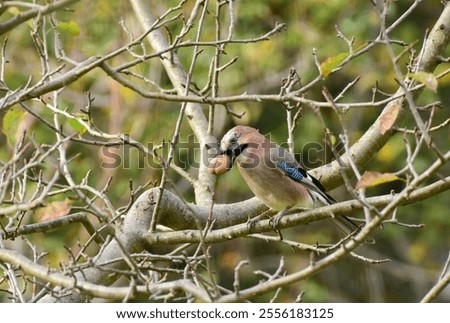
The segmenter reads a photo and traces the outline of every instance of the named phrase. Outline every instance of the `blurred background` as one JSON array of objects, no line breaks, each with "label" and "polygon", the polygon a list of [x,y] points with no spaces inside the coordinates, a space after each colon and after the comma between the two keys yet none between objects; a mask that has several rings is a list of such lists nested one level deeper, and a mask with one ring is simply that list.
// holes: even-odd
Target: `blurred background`
[{"label": "blurred background", "polygon": [[[268,32],[278,23],[286,23],[286,29],[264,42],[228,45],[222,63],[237,57],[238,61],[220,74],[219,95],[258,94],[277,94],[290,69],[295,68],[304,85],[319,75],[312,54],[315,47],[319,61],[349,50],[347,44],[336,36],[336,27],[349,38],[354,37],[354,48],[376,38],[379,32],[379,19],[370,1],[324,0],[285,1],[279,0],[257,1],[235,1],[235,38],[255,38]],[[424,228],[416,229],[388,224],[373,234],[378,243],[356,250],[359,254],[376,259],[392,259],[387,263],[371,264],[349,257],[315,276],[279,292],[277,301],[292,302],[303,292],[303,300],[309,302],[415,302],[421,299],[437,280],[450,251],[450,206],[448,193],[443,193],[425,201],[397,209],[398,221],[410,224],[424,224]],[[96,126],[106,133],[125,133],[149,147],[171,138],[181,103],[146,99],[109,78],[98,68],[65,89],[60,104],[73,114],[79,112],[87,105],[86,91],[94,98],[91,111]],[[93,55],[103,55],[129,42],[129,36],[121,26],[122,22],[134,36],[142,32],[128,1],[84,1],[73,6],[74,10],[55,14],[60,22],[75,22],[79,33],[62,28],[61,35],[68,56],[78,61]],[[152,158],[132,147],[106,148],[70,143],[69,156],[78,155],[69,165],[76,180],[80,182],[88,170],[93,170],[88,183],[100,190],[113,175],[107,194],[117,209],[130,201],[130,180],[134,188],[160,179],[161,172]],[[250,264],[241,268],[241,288],[256,284],[262,277],[254,273],[255,269],[274,273],[283,255],[289,273],[305,267],[311,259],[308,252],[296,252],[282,244],[246,238],[212,245],[211,251],[218,284],[233,289],[234,269],[241,260],[249,260]],[[383,46],[375,46],[371,51],[355,59],[341,70],[309,90],[305,97],[323,102],[321,91],[325,86],[334,97],[357,76],[361,78],[343,100],[349,102],[371,101],[376,83],[381,91],[391,94],[398,88],[391,61]],[[288,137],[285,108],[279,103],[237,102],[228,107],[243,117],[239,118],[229,115],[223,106],[216,106],[215,134],[219,139],[230,128],[238,124],[250,125],[280,144],[286,143]],[[9,60],[4,76],[11,88],[18,88],[31,77],[39,78],[40,62],[30,36],[30,25],[23,24],[8,34],[7,56]],[[295,131],[295,150],[302,164],[309,170],[332,160],[332,156],[325,146],[323,125],[313,109],[304,106]],[[432,28],[443,8],[439,0],[422,1],[415,11],[391,33],[391,38],[403,42],[419,53],[426,32]],[[29,235],[30,241],[49,253],[50,264],[55,266],[69,259],[65,246],[76,249],[90,236],[80,225],[72,225],[51,233]],[[394,172],[404,167],[406,154],[402,133],[397,133],[371,160],[364,171]],[[286,230],[283,234],[285,238],[309,244],[337,242],[341,235],[328,220]],[[243,200],[253,196],[235,168],[217,179],[215,195],[216,203],[229,203]],[[198,145],[188,124],[184,121],[175,162],[193,174],[199,162]],[[342,117],[352,141],[358,139],[377,117],[382,108],[364,107],[350,110]],[[441,79],[436,93],[425,89],[415,103],[421,106],[440,100],[442,108],[435,111],[434,124],[440,123],[449,117],[450,79],[448,75]],[[132,68],[166,89],[173,89],[164,70],[156,58]],[[19,124],[39,143],[54,143],[54,133],[28,114]],[[194,72],[193,83],[202,89],[208,81],[208,71],[214,51],[213,47],[204,49]],[[194,201],[193,190],[187,182],[171,171],[169,188],[190,202]],[[402,180],[367,189],[367,196],[375,196],[400,191],[404,186]],[[337,136],[342,132],[339,121],[333,111],[322,108],[321,113],[329,130]],[[412,1],[391,2],[388,24],[393,22],[411,5]],[[10,160],[13,149],[4,132],[0,133],[0,161]],[[425,170],[434,159],[426,149],[421,149],[414,165],[418,171]],[[406,74],[410,57],[403,46],[394,46],[402,72]],[[438,146],[449,149],[449,127],[435,133],[433,139]],[[177,1],[152,1],[154,12],[163,13]],[[178,53],[185,67],[189,66],[193,48],[179,48]],[[329,192],[338,201],[352,198],[343,186]],[[215,38],[215,25],[206,23],[201,39],[210,40]],[[120,55],[109,62],[115,66],[130,61],[131,55]],[[118,167],[101,167],[101,162],[111,162],[111,153],[120,159]],[[170,33],[175,36],[182,26],[179,20],[169,24]],[[412,128],[414,124],[411,115],[405,114],[401,127]],[[450,302],[450,291],[448,286],[437,301]],[[188,17],[195,1],[188,1],[181,10]],[[28,214],[26,220],[30,223],[39,221],[39,212]],[[274,294],[258,297],[255,301],[268,302]],[[6,19],[15,14],[11,8],[0,19]],[[435,75],[449,67],[443,63],[436,71]],[[43,116],[51,120],[51,111],[41,111]],[[73,201],[72,210],[83,206]],[[440,173],[448,175],[449,166]],[[158,90],[147,83],[148,90]]]}]

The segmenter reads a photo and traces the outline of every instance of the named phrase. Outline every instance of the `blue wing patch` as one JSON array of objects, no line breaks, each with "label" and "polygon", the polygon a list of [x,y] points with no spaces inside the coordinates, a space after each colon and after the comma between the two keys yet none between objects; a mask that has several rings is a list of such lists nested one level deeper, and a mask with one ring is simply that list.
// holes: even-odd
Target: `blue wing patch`
[{"label": "blue wing patch", "polygon": [[277,163],[277,167],[281,169],[287,175],[292,179],[299,182],[304,178],[306,174],[302,173],[300,168],[299,170],[299,168],[287,163],[288,162],[283,161],[280,161]]},{"label": "blue wing patch", "polygon": [[324,186],[320,183],[321,182],[309,174],[302,168],[288,163],[284,161],[280,161],[277,163],[277,167],[293,180],[298,182],[306,187],[310,190],[317,193],[322,197],[324,202],[330,204],[336,203],[335,199],[326,193]]}]

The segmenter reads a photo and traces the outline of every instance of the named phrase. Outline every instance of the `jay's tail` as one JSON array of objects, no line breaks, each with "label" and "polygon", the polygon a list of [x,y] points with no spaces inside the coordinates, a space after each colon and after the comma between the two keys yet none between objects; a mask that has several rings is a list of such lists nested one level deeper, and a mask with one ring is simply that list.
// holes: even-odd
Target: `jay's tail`
[{"label": "jay's tail", "polygon": [[[354,235],[360,232],[362,226],[357,224],[352,220],[346,216],[336,216],[338,217],[331,218],[332,222],[342,231],[347,235]],[[310,192],[311,197],[315,200],[318,200],[325,205],[329,205],[337,203],[335,199],[325,192],[325,190],[322,185],[322,190],[318,192]],[[370,244],[374,244],[375,240],[369,235],[366,239],[366,243]]]},{"label": "jay's tail", "polygon": [[[351,235],[350,234],[354,235],[358,233],[361,229],[362,226],[357,224],[349,218],[346,216],[336,216],[338,217],[331,218],[332,222],[342,231],[347,235]],[[375,240],[371,236],[367,236],[365,242],[369,244],[374,244]]]}]

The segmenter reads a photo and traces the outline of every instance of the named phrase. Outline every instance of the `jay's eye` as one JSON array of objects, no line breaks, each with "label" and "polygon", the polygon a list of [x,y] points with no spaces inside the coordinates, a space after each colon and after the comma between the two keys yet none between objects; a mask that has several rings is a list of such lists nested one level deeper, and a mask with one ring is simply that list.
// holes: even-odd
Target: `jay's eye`
[{"label": "jay's eye", "polygon": [[233,144],[237,143],[237,139],[238,138],[234,137],[230,139],[230,143]]}]

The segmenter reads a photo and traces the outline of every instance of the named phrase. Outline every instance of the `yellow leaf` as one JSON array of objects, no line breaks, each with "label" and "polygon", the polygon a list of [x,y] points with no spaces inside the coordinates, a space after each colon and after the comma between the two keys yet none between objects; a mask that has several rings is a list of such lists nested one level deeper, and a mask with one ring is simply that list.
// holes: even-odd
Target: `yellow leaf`
[{"label": "yellow leaf", "polygon": [[73,36],[79,36],[81,31],[81,30],[79,26],[75,21],[72,20],[68,22],[62,22],[57,25],[60,30],[65,31],[69,33]]},{"label": "yellow leaf", "polygon": [[3,127],[2,131],[5,135],[7,139],[8,144],[12,147],[14,147],[17,141],[18,131],[22,131],[20,125],[26,118],[27,112],[15,107],[13,107],[6,113],[3,119]]},{"label": "yellow leaf", "polygon": [[343,52],[345,53],[340,53],[334,56],[330,57],[328,57],[325,61],[321,63],[320,67],[320,71],[324,78],[328,77],[334,69],[340,65],[348,56],[350,54],[347,52]]},{"label": "yellow leaf", "polygon": [[[69,118],[67,121],[70,126],[81,135],[83,135],[86,131],[87,130],[85,126],[77,119],[75,119]],[[89,118],[87,114],[83,113],[74,113],[74,117],[75,116],[83,121],[89,123]]]},{"label": "yellow leaf", "polygon": [[17,7],[13,6],[9,7],[7,11],[12,15],[15,16],[19,15],[21,13],[19,9]]},{"label": "yellow leaf", "polygon": [[374,171],[369,171],[365,173],[364,173],[359,180],[356,185],[356,189],[358,189],[376,186],[380,184],[391,182],[396,180],[400,180],[401,178],[391,173],[381,173]]},{"label": "yellow leaf", "polygon": [[331,134],[330,135],[330,142],[332,147],[335,147],[337,143],[337,139],[335,135]]},{"label": "yellow leaf", "polygon": [[422,263],[429,253],[429,251],[426,246],[422,243],[417,242],[411,245],[410,245],[408,249],[407,250],[406,255],[408,259],[417,264],[418,264]]},{"label": "yellow leaf", "polygon": [[434,92],[437,92],[438,82],[437,78],[431,73],[423,72],[424,71],[420,71],[416,73],[410,73],[409,76],[410,77],[415,80],[423,84],[427,87]]},{"label": "yellow leaf", "polygon": [[388,142],[379,150],[376,156],[377,160],[385,164],[388,164],[394,162],[397,156],[400,152],[400,150],[396,144],[394,143]]}]

